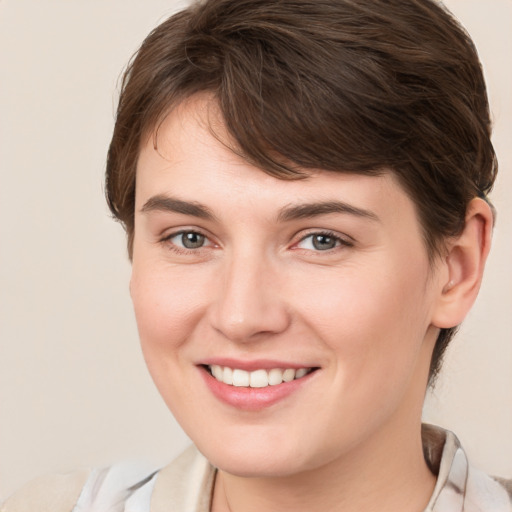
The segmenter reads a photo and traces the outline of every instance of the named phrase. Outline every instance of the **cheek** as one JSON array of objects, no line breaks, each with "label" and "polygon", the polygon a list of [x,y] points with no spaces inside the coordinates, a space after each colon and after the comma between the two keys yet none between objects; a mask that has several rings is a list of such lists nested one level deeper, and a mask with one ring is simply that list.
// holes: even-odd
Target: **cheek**
[{"label": "cheek", "polygon": [[130,289],[142,347],[149,366],[160,354],[176,351],[185,343],[190,332],[200,319],[207,300],[207,290],[203,278],[182,272],[163,271],[159,272],[152,270],[150,264],[141,268],[134,264]]},{"label": "cheek", "polygon": [[194,417],[194,411],[190,409],[187,386],[182,385],[190,378],[190,373],[194,368],[188,355],[188,342],[202,317],[206,298],[205,287],[183,272],[175,272],[168,268],[159,272],[156,265],[146,265],[142,268],[134,264],[130,288],[143,355],[150,374],[162,397],[180,423],[189,416]]},{"label": "cheek", "polygon": [[424,288],[426,274],[423,265],[400,270],[380,264],[367,266],[366,270],[356,269],[346,272],[316,275],[313,286],[296,286],[289,294],[294,297],[301,316],[335,355],[334,363],[345,367],[341,374],[347,378],[365,375],[365,379],[380,375],[387,380],[413,366],[428,326],[428,300]]}]

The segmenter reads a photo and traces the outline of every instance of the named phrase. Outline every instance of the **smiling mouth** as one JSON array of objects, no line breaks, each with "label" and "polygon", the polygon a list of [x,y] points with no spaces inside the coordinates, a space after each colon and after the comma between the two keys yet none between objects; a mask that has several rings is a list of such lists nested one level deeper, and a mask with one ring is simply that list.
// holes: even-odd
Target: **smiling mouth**
[{"label": "smiling mouth", "polygon": [[300,379],[316,370],[318,368],[303,368],[295,369],[291,368],[285,369],[276,368],[267,370],[263,369],[259,369],[252,371],[247,371],[240,369],[217,365],[208,365],[204,368],[219,382],[236,387],[259,388],[264,388],[270,386],[274,386]]}]

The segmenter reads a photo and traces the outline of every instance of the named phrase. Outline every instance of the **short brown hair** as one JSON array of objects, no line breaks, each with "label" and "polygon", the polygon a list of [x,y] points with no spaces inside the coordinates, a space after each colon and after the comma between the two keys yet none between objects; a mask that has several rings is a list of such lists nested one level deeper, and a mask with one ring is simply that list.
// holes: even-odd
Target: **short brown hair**
[{"label": "short brown hair", "polygon": [[[136,167],[142,140],[154,132],[173,106],[199,92],[210,92],[218,103],[234,145],[233,150],[269,174],[285,179],[300,179],[309,168],[374,175],[390,169],[415,203],[423,230],[427,250],[431,259],[442,250],[444,238],[458,235],[464,227],[467,204],[476,196],[486,197],[493,184],[498,167],[490,137],[491,130],[486,89],[478,55],[468,34],[440,4],[433,0],[208,0],[197,2],[163,22],[145,40],[124,73],[115,126],[107,160],[106,191],[110,210],[126,229],[130,256],[133,244]],[[436,344],[430,370],[431,381],[437,376],[445,348],[456,328],[442,330]]]}]

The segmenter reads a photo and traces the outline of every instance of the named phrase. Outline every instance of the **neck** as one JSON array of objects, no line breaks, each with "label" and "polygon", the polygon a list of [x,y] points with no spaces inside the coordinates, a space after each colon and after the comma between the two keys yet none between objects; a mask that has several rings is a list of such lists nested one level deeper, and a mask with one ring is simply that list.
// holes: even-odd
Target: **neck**
[{"label": "neck", "polygon": [[[421,426],[419,421],[413,427],[397,429],[395,425],[390,425],[376,436],[344,456],[320,467],[289,476],[267,478],[263,477],[249,478],[235,476],[219,470],[214,491],[212,512],[280,512],[284,510],[303,512],[314,510],[353,512],[368,511],[391,512],[402,511],[419,512],[425,509],[434,488],[435,480],[424,460],[421,438]],[[412,434],[404,436],[404,431]]]}]

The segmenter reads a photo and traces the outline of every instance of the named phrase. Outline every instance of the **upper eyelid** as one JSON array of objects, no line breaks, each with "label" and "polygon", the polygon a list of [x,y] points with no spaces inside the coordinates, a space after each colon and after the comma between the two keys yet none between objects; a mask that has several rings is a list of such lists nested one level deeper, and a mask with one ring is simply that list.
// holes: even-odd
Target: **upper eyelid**
[{"label": "upper eyelid", "polygon": [[197,228],[176,228],[174,229],[164,230],[158,238],[162,241],[168,240],[181,234],[188,233],[195,233],[205,237],[212,242],[212,236],[208,233],[201,229]]},{"label": "upper eyelid", "polygon": [[[159,237],[157,243],[162,246],[167,245],[168,249],[183,254],[185,253],[190,254],[199,254],[202,250],[218,247],[218,245],[209,236],[197,229],[178,229],[178,230],[169,232],[161,237]],[[186,233],[194,233],[203,236],[208,243],[204,245],[194,248],[189,248],[173,242],[170,240]]]},{"label": "upper eyelid", "polygon": [[[298,233],[297,233],[292,237],[291,244],[293,246],[299,243],[309,237],[316,235],[325,235],[336,239],[343,244],[350,245],[355,243],[355,239],[344,233],[339,233],[333,230],[317,228],[313,228],[306,230],[302,230]],[[162,234],[159,238],[160,242],[168,241],[175,237],[185,233],[197,233],[204,237],[209,241],[211,245],[220,245],[211,234],[200,228],[194,227],[188,228],[180,228],[171,230]]]},{"label": "upper eyelid", "polygon": [[[337,254],[341,251],[354,247],[355,241],[350,237],[345,237],[329,230],[319,230],[317,229],[305,234],[301,236],[290,244],[289,250],[296,251],[300,251],[317,256],[329,257],[327,256]],[[335,239],[336,242],[334,247],[322,250],[310,247],[299,247],[303,242],[309,238],[316,235],[321,235],[330,237]],[[312,239],[308,244],[313,244]]]},{"label": "upper eyelid", "polygon": [[299,232],[298,238],[296,243],[302,241],[310,236],[317,235],[323,235],[338,239],[342,242],[347,243],[351,243],[351,244],[355,243],[355,239],[349,235],[336,232],[336,231],[328,229],[311,229],[311,230],[301,235]]}]

